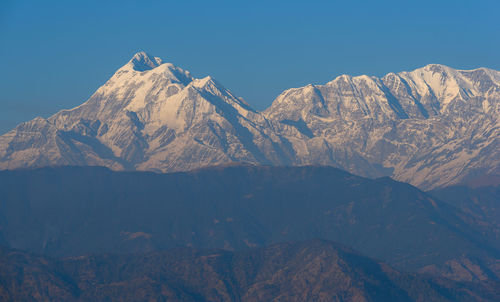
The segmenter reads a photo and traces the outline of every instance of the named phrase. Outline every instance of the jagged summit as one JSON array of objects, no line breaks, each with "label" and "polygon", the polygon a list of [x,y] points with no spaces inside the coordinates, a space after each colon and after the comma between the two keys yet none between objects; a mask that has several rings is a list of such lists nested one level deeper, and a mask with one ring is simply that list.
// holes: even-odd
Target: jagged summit
[{"label": "jagged summit", "polygon": [[129,62],[133,69],[137,71],[144,71],[153,69],[157,67],[163,63],[162,59],[158,57],[154,57],[143,51],[136,53]]},{"label": "jagged summit", "polygon": [[241,162],[256,164],[295,165],[331,165],[366,177],[388,176],[425,188],[430,188],[459,182],[475,175],[500,174],[500,72],[489,69],[457,70],[440,64],[431,64],[412,71],[387,74],[383,77],[342,75],[323,85],[310,85],[286,90],[263,112],[258,112],[210,76],[199,79],[192,77],[189,72],[143,52],[138,52],[82,105],[56,114],[47,119],[40,118],[18,125],[15,129],[0,137],[0,169],[57,165],[97,165],[119,170],[183,171],[207,166]]},{"label": "jagged summit", "polygon": [[[140,52],[121,68],[83,104],[73,109],[62,111],[48,118],[21,124],[14,130],[0,138],[0,168],[9,169],[23,167],[55,165],[91,165],[105,166],[118,170],[178,171],[231,162],[271,163],[276,162],[281,163],[284,158],[280,155],[282,142],[266,128],[264,118],[245,103],[209,76],[199,79],[192,78],[189,72],[144,53]],[[262,145],[267,146],[264,153]]]}]

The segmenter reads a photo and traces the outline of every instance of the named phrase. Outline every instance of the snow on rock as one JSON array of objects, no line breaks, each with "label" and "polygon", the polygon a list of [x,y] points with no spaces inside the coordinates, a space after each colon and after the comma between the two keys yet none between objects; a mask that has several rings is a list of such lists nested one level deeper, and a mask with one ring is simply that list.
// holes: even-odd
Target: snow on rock
[{"label": "snow on rock", "polygon": [[[472,70],[457,70],[442,65],[432,64],[410,72],[390,73],[380,79],[366,76],[352,77],[343,75],[326,84],[290,89],[282,93],[264,113],[265,117],[278,123],[280,133],[291,142],[295,151],[301,155],[293,162],[297,164],[323,164],[336,166],[360,175],[374,177],[386,175],[402,181],[411,183],[425,189],[458,183],[476,175],[500,173],[500,120],[500,72],[483,68]],[[312,135],[305,137],[300,135],[301,129],[307,129]],[[289,130],[290,125],[296,125],[296,131]],[[323,144],[318,145],[317,137],[322,138]]]},{"label": "snow on rock", "polygon": [[390,176],[425,189],[457,183],[475,175],[500,173],[499,161],[500,72],[484,68],[472,70],[456,70],[442,65],[432,64],[410,72],[390,73],[383,77],[342,75],[323,85],[309,85],[284,91],[266,111],[258,112],[209,76],[201,79],[193,78],[189,72],[140,51],[121,68],[83,104],[75,108],[59,112],[47,119],[40,118],[18,125],[15,129],[0,137],[0,169],[55,165],[99,165],[118,170],[181,171],[233,162],[282,165],[299,165],[314,164],[335,166],[363,176]]}]

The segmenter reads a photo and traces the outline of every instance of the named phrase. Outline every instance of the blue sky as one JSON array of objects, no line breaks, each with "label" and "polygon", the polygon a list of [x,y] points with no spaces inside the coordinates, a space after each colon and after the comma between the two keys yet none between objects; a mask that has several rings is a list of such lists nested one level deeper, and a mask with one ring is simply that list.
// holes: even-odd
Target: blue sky
[{"label": "blue sky", "polygon": [[500,70],[500,1],[270,1],[146,1],[43,1],[1,0],[0,5],[0,56],[3,62],[0,77],[0,133],[4,133],[20,122],[39,116],[47,117],[61,109],[75,107],[83,102],[137,51],[143,50],[190,71],[195,76],[211,75],[236,94],[243,97],[255,108],[264,109],[284,89],[301,86],[311,83],[324,83],[343,73],[355,75],[364,74],[380,76],[391,71],[411,70],[432,63],[439,63],[463,70],[482,66]]}]

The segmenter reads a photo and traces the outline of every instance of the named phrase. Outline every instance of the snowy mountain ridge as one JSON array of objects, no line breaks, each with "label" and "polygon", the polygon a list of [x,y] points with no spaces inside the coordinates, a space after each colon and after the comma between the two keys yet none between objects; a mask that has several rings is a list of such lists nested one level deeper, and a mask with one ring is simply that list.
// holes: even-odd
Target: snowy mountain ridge
[{"label": "snowy mountain ridge", "polygon": [[9,169],[55,165],[97,165],[119,170],[142,170],[162,172],[179,171],[234,162],[273,165],[330,165],[364,176],[389,176],[427,189],[457,183],[479,175],[500,173],[499,119],[500,113],[500,72],[489,69],[457,70],[441,65],[433,64],[408,72],[390,73],[381,78],[343,75],[323,85],[311,85],[285,90],[264,112],[258,112],[209,76],[202,79],[193,78],[189,72],[140,51],[121,68],[83,104],[75,108],[59,112],[47,119],[39,118],[21,124],[0,138],[0,169]]}]

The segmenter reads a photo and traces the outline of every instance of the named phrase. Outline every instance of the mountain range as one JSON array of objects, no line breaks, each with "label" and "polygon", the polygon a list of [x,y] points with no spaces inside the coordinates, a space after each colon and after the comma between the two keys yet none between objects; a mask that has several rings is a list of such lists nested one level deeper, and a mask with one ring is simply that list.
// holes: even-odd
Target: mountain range
[{"label": "mountain range", "polygon": [[500,72],[490,69],[458,70],[435,63],[409,72],[390,73],[382,77],[342,75],[323,85],[310,85],[283,91],[266,110],[258,111],[211,77],[195,78],[186,70],[139,51],[81,106],[23,123],[0,137],[0,301],[423,301],[498,301],[500,292]]},{"label": "mountain range", "polygon": [[103,166],[116,170],[131,170],[165,172],[186,171],[203,167],[233,163],[286,166],[321,165],[332,166],[366,177],[388,176],[424,189],[431,189],[465,182],[489,175],[500,175],[500,72],[485,68],[470,70],[456,70],[446,66],[434,64],[408,72],[390,73],[382,77],[342,75],[323,85],[309,85],[284,91],[266,110],[258,112],[211,77],[196,79],[187,71],[140,51],[121,68],[83,104],[73,109],[61,111],[48,118],[38,118],[24,123],[0,137],[0,169],[52,166]]}]

